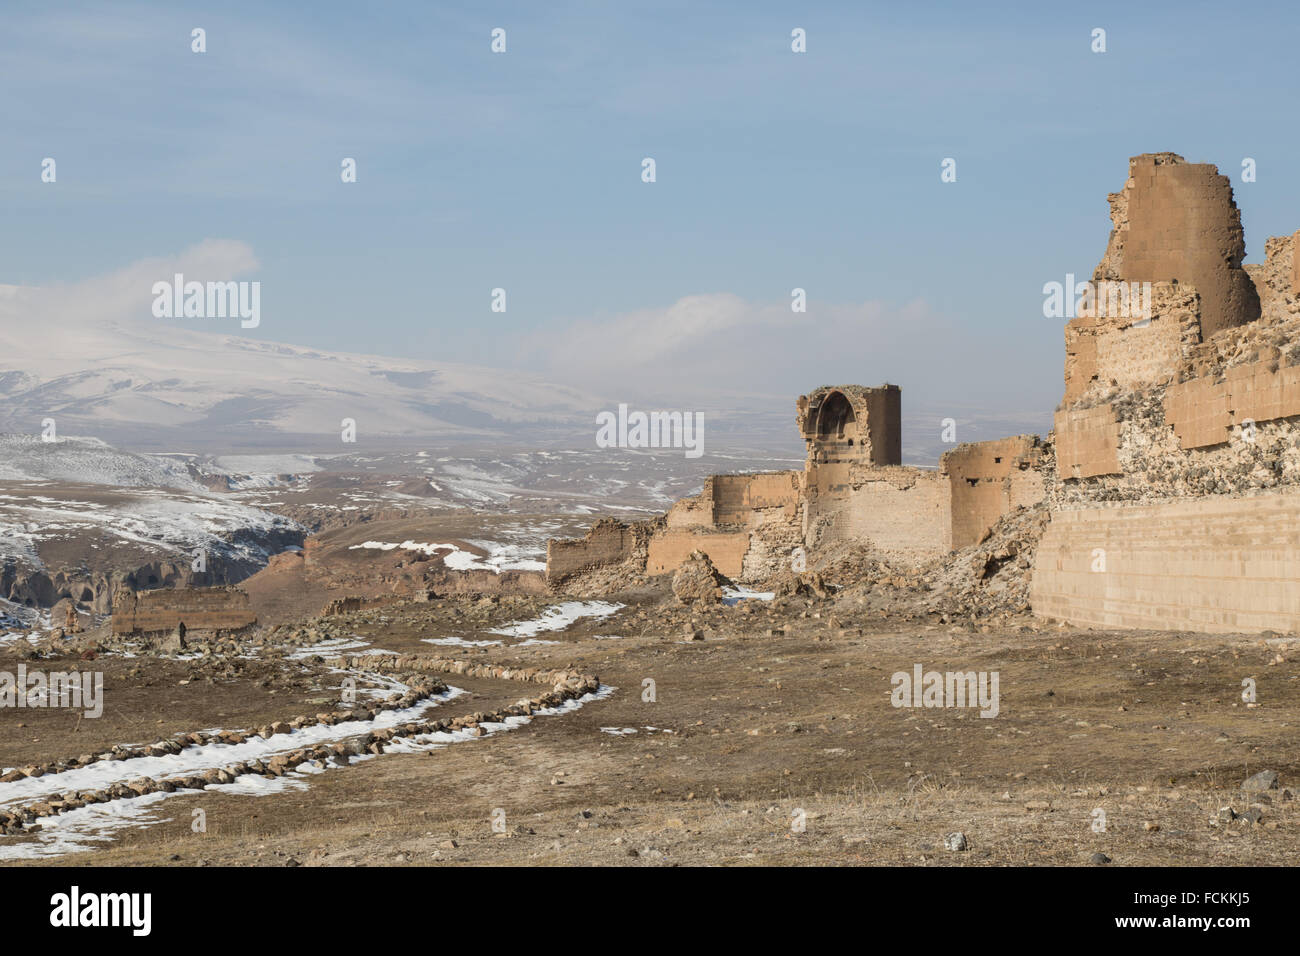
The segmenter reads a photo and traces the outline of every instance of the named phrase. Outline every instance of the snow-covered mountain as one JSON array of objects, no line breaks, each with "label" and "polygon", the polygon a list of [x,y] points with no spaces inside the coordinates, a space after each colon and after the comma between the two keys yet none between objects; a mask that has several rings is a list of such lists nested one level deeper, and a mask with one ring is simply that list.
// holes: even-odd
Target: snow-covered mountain
[{"label": "snow-covered mountain", "polygon": [[[86,290],[64,302],[46,290],[0,286],[0,432],[40,434],[43,420],[53,418],[59,434],[90,434],[133,447],[283,447],[340,444],[343,418],[355,420],[358,445],[371,438],[413,439],[504,436],[528,430],[552,432],[588,431],[600,401],[575,389],[514,371],[330,352],[216,332],[214,328],[239,330],[239,322],[175,319],[140,320],[138,307],[127,316],[110,314],[87,323],[74,312]],[[139,279],[132,291],[149,288]]]},{"label": "snow-covered mountain", "polygon": [[115,448],[96,438],[62,436],[56,441],[47,442],[34,435],[0,433],[0,482],[50,481],[141,488],[167,488],[198,492],[204,491],[204,487],[182,461],[159,456],[140,455]]}]

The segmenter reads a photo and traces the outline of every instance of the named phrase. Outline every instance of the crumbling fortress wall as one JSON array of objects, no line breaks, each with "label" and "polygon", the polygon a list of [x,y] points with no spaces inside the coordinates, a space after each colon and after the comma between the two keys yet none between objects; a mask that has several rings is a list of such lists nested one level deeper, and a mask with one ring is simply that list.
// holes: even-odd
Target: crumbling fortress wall
[{"label": "crumbling fortress wall", "polygon": [[1206,337],[1259,318],[1260,302],[1254,283],[1241,265],[1245,254],[1244,234],[1230,183],[1212,164],[1190,164],[1173,152],[1138,155],[1130,160],[1128,179],[1122,192],[1109,195],[1113,228],[1107,250],[1093,278],[1129,282],[1175,280],[1194,283],[1202,299],[1202,332]]},{"label": "crumbling fortress wall", "polygon": [[800,544],[801,503],[798,471],[711,476],[699,495],[677,502],[666,516],[664,526],[649,538],[646,571],[653,575],[674,572],[696,549],[708,555],[715,568],[728,577],[740,580],[762,575],[762,566],[774,556],[778,562]]},{"label": "crumbling fortress wall", "polygon": [[112,632],[116,635],[148,634],[173,631],[183,624],[187,634],[237,630],[256,624],[256,617],[250,609],[248,594],[233,588],[204,588],[162,589],[139,592],[123,587],[114,593],[112,612]]},{"label": "crumbling fortress wall", "polygon": [[[670,571],[696,549],[727,575],[754,582],[789,567],[782,562],[800,548],[810,560],[842,543],[868,546],[895,566],[918,565],[985,541],[1001,519],[1033,505],[1043,514],[1022,527],[1037,529],[1029,597],[1035,614],[1084,626],[1227,631],[1300,630],[1300,233],[1267,240],[1264,263],[1244,265],[1245,242],[1230,182],[1210,164],[1190,164],[1171,152],[1133,157],[1124,189],[1109,196],[1112,229],[1106,251],[1065,330],[1064,396],[1048,441],[1025,435],[957,447],[943,455],[936,470],[901,465],[898,387],[826,386],[798,399],[796,419],[809,451],[803,472],[713,477],[699,496],[680,502],[655,525],[606,527],[601,534],[638,544],[604,550],[595,540],[580,546],[585,561],[619,560],[652,574]],[[554,541],[555,569],[564,572],[579,546]]]},{"label": "crumbling fortress wall", "polygon": [[867,544],[899,563],[916,565],[982,539],[1003,514],[1043,499],[1044,483],[1039,467],[1041,443],[1035,435],[960,446],[945,454],[936,470],[901,465],[901,395],[898,386],[823,386],[797,400],[796,423],[808,449],[804,471],[711,476],[698,495],[678,501],[666,515],[651,522],[631,523],[605,519],[595,524],[585,538],[575,541],[552,540],[548,546],[547,580],[554,586],[586,571],[620,565],[652,576],[673,573],[696,551],[705,553],[718,571],[736,581],[757,582],[799,566],[799,562],[841,543]]},{"label": "crumbling fortress wall", "polygon": [[1035,614],[1085,625],[1216,631],[1295,630],[1300,623],[1300,442],[1300,283],[1292,236],[1267,240],[1264,264],[1241,266],[1244,249],[1239,216],[1227,180],[1208,164],[1188,164],[1172,153],[1135,157],[1124,193],[1111,195],[1114,230],[1096,278],[1152,281],[1150,316],[1080,316],[1066,326],[1065,398],[1054,419],[1058,479],[1049,490],[1052,518],[1037,553],[1030,594]]}]

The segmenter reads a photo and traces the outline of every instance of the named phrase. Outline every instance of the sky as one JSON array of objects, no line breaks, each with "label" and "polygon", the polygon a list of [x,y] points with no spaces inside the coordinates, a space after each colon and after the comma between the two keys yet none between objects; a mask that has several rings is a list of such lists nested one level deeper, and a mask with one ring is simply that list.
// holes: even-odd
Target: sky
[{"label": "sky", "polygon": [[[129,271],[143,260],[173,258],[209,239],[236,249],[226,271],[262,283],[261,325],[213,330],[316,348],[520,369],[652,407],[705,407],[712,401],[780,402],[825,383],[900,384],[905,407],[958,416],[976,410],[1046,429],[1062,392],[1063,320],[1043,317],[1043,283],[1089,275],[1104,252],[1110,227],[1106,195],[1123,187],[1130,155],[1170,150],[1232,176],[1252,262],[1262,258],[1264,238],[1300,228],[1294,39],[1300,14],[1286,4],[1096,3],[1070,10],[1051,4],[703,3],[493,2],[47,4],[9,0],[0,34],[0,285],[60,286]],[[341,161],[356,159],[357,182],[341,182]],[[790,311],[792,289],[806,290],[807,312]],[[57,182],[41,182],[43,158],[56,159]],[[1243,158],[1256,160],[1257,181],[1241,182]],[[943,159],[956,160],[956,182],[940,181]],[[494,288],[506,289],[506,312],[491,311]],[[192,52],[192,29],[205,30],[206,53]],[[806,53],[791,51],[793,29],[806,31]],[[1092,52],[1094,28],[1106,30],[1106,53]],[[642,182],[643,158],[655,159],[656,182]],[[493,29],[505,30],[506,52],[491,51]]]}]

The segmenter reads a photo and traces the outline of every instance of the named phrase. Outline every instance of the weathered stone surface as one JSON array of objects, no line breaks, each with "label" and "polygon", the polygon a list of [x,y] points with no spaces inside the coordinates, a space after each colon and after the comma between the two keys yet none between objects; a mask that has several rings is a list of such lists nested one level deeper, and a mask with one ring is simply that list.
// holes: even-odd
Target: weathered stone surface
[{"label": "weathered stone surface", "polygon": [[691,553],[678,569],[673,578],[672,589],[675,596],[682,604],[693,604],[697,603],[714,604],[719,602],[722,596],[722,588],[729,583],[715,568],[708,555],[701,551],[696,551]]},{"label": "weathered stone surface", "polygon": [[1278,788],[1279,776],[1275,771],[1267,770],[1258,773],[1245,780],[1241,786],[1242,791],[1249,793],[1258,793]]},{"label": "weathered stone surface", "polygon": [[1043,443],[1032,434],[960,446],[942,456],[937,471],[901,465],[899,387],[824,386],[798,399],[796,420],[808,447],[804,471],[710,476],[700,494],[678,501],[663,517],[631,525],[606,519],[594,524],[584,539],[548,543],[548,580],[557,586],[584,572],[594,581],[593,569],[610,569],[603,578],[608,590],[642,575],[655,576],[675,572],[695,551],[705,553],[715,568],[733,580],[756,582],[807,569],[809,558],[844,544],[867,543],[892,560],[915,565],[981,540],[1003,515],[1044,499]]},{"label": "weathered stone surface", "polygon": [[112,630],[115,635],[174,632],[181,623],[190,631],[239,630],[255,624],[257,619],[249,607],[248,594],[233,588],[186,588],[164,589],[137,592],[127,587],[119,587],[113,597]]}]

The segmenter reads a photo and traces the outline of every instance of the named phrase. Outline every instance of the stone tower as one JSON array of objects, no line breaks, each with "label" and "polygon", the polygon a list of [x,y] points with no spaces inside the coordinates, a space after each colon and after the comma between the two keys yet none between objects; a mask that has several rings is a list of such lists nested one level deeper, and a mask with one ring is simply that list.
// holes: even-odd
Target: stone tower
[{"label": "stone tower", "polygon": [[1201,298],[1201,335],[1206,339],[1222,329],[1243,325],[1260,317],[1260,303],[1256,288],[1242,265],[1245,252],[1244,236],[1230,181],[1212,164],[1191,164],[1173,152],[1142,154],[1130,159],[1128,179],[1123,190],[1109,195],[1113,228],[1105,255],[1094,274],[1094,279],[1136,282],[1173,280],[1194,286]]},{"label": "stone tower", "polygon": [[873,466],[897,465],[901,463],[901,413],[900,390],[898,386],[887,384],[877,387],[866,387],[857,385],[820,387],[797,400],[797,422],[799,430],[806,443],[809,465],[858,463]]}]

